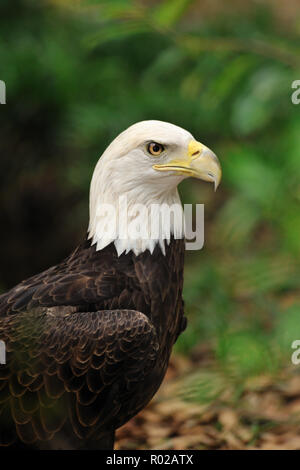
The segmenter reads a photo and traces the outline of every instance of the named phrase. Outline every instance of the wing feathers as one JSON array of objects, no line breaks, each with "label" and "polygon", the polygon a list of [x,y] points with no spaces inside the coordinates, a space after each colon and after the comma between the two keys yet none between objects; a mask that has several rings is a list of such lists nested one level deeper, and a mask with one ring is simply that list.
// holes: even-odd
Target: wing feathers
[{"label": "wing feathers", "polygon": [[[5,445],[16,437],[25,444],[32,444],[40,440],[47,441],[56,433],[71,427],[77,438],[86,439],[105,428],[111,420],[110,426],[116,426],[118,412],[122,407],[127,411],[123,414],[126,421],[126,413],[134,414],[135,410],[126,409],[130,402],[126,395],[129,389],[134,389],[154,367],[157,357],[158,344],[154,327],[146,316],[139,312],[127,310],[88,312],[75,313],[63,317],[32,312],[24,314],[13,315],[0,324],[0,334],[5,340],[9,351],[6,366],[0,368],[0,422],[2,427],[2,415],[8,416],[14,431],[11,438],[4,430],[0,435],[0,444]],[[120,390],[125,390],[121,395]]]}]

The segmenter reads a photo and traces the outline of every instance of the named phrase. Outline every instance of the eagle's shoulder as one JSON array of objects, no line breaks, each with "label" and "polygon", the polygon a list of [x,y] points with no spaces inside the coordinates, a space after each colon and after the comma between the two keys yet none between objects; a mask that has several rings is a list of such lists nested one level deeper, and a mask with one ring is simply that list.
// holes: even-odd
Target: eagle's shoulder
[{"label": "eagle's shoulder", "polygon": [[60,263],[44,271],[25,280],[0,296],[0,315],[12,314],[41,307],[72,306],[82,307],[92,304],[98,299],[112,296],[117,294],[116,292],[118,285],[117,279],[120,275],[113,261],[114,256],[110,247],[101,252],[96,252],[95,247],[90,244],[88,240],[80,245],[64,260]]},{"label": "eagle's shoulder", "polygon": [[152,254],[148,251],[136,256],[132,252],[118,256],[113,243],[98,252],[95,245],[91,245],[90,240],[85,240],[61,263],[25,280],[4,294],[0,296],[0,316],[21,312],[47,308],[49,312],[64,313],[64,306],[68,312],[81,311],[94,311],[106,308],[131,308],[146,312],[148,299],[157,297],[159,301],[163,301],[173,284],[175,290],[182,276],[184,244],[182,240],[173,240],[166,248],[166,255],[163,255],[158,245]]}]

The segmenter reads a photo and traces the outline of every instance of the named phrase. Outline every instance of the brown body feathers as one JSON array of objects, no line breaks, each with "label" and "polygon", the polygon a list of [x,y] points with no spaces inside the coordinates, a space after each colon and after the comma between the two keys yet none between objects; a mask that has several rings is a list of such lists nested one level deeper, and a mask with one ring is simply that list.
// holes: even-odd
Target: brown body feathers
[{"label": "brown body feathers", "polygon": [[165,374],[173,344],[185,326],[182,297],[184,241],[171,239],[164,256],[157,245],[152,255],[148,250],[137,256],[130,252],[118,257],[113,243],[98,252],[87,240],[80,246],[62,263],[21,283],[0,297],[0,339],[6,342],[7,364],[0,364],[0,445],[9,448],[64,449],[112,448],[114,431],[144,407],[156,392]]}]

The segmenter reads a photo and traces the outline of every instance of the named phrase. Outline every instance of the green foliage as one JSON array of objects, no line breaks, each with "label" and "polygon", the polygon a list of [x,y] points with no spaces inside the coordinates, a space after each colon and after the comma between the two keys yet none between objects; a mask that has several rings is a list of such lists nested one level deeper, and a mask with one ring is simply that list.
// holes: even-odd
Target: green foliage
[{"label": "green foliage", "polygon": [[282,355],[284,360],[290,359],[293,351],[291,348],[293,341],[300,339],[300,304],[296,304],[282,312],[282,315],[277,319],[274,330],[274,337],[276,345]]},{"label": "green foliage", "polygon": [[175,25],[182,17],[186,10],[189,5],[196,2],[193,0],[164,0],[157,6],[152,16],[153,20],[159,24],[159,26],[168,27],[176,26]]},{"label": "green foliage", "polygon": [[238,331],[239,332],[228,333],[220,337],[218,342],[216,354],[224,370],[240,379],[253,375],[257,375],[270,372],[275,369],[275,360],[269,347],[267,338],[255,331],[248,330]]},{"label": "green foliage", "polygon": [[223,375],[219,372],[214,370],[207,370],[205,371],[198,371],[188,375],[185,379],[180,381],[180,390],[178,390],[178,395],[186,401],[189,402],[196,402],[205,404],[214,401],[224,390],[226,386],[226,382]]}]

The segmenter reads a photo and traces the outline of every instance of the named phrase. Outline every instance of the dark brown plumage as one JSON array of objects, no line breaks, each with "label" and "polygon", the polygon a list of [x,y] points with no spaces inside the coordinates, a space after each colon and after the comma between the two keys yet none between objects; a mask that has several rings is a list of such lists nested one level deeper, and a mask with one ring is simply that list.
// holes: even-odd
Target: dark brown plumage
[{"label": "dark brown plumage", "polygon": [[[157,390],[165,374],[173,344],[185,326],[182,296],[184,249],[183,212],[176,186],[185,178],[191,176],[213,182],[216,188],[221,180],[221,169],[217,157],[204,145],[194,140],[190,133],[172,124],[159,121],[145,121],[135,124],[119,135],[106,150],[96,165],[91,182],[90,203],[89,238],[62,263],[23,282],[0,297],[0,340],[5,341],[7,352],[7,365],[0,365],[0,446],[14,448],[68,449],[113,448],[114,430],[122,425],[146,405]],[[144,209],[143,219],[139,218],[136,204]],[[164,207],[175,212],[167,217]],[[129,207],[119,203],[125,196]],[[107,202],[114,215],[107,214]],[[142,226],[144,234],[138,234]]]},{"label": "dark brown plumage", "polygon": [[157,390],[165,374],[173,344],[185,326],[182,297],[184,241],[172,239],[170,245],[166,245],[166,256],[157,245],[152,255],[147,251],[137,256],[130,252],[118,257],[113,243],[98,252],[88,239],[60,264],[23,282],[0,297],[0,339],[5,340],[7,351],[7,365],[0,365],[0,445],[8,448],[79,449],[113,447],[114,430],[126,422],[147,404]]}]

